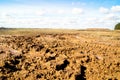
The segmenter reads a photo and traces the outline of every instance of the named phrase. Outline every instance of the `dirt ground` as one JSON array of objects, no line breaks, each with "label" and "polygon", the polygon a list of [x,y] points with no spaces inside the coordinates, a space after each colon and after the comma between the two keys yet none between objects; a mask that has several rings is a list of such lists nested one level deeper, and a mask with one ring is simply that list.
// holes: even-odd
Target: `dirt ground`
[{"label": "dirt ground", "polygon": [[53,32],[49,33],[35,33],[31,31],[32,35],[27,35],[27,31],[25,35],[16,35],[18,34],[10,35],[0,35],[0,80],[120,80],[120,31],[82,31],[77,30],[77,31],[62,33]]}]

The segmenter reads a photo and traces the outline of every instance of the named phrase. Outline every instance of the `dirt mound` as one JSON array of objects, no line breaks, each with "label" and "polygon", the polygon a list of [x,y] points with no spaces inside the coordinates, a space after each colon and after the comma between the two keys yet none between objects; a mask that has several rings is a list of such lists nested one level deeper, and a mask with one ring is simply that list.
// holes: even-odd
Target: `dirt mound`
[{"label": "dirt mound", "polygon": [[104,40],[97,37],[90,37],[90,35],[77,33],[78,34],[63,33],[65,34],[42,34],[31,36],[0,36],[0,80],[119,80],[120,78],[120,41],[118,40],[112,40],[108,39]]}]

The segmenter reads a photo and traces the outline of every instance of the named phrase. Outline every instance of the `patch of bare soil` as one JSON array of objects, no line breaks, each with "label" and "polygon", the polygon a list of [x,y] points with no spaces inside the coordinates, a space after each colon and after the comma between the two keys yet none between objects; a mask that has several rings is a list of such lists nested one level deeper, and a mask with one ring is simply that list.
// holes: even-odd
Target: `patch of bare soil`
[{"label": "patch of bare soil", "polygon": [[63,34],[42,34],[31,36],[9,36],[11,35],[5,36],[0,36],[0,80],[119,80],[120,78],[120,40],[108,40],[110,39],[105,40],[101,38],[89,37],[89,35],[83,34],[77,33],[79,34],[69,34],[65,33]]}]

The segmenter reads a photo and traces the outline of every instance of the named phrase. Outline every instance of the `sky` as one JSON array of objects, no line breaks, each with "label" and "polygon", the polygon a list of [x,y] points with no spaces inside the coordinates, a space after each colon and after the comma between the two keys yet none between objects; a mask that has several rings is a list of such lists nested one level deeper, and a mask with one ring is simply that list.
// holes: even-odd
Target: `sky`
[{"label": "sky", "polygon": [[95,28],[103,28],[114,29],[114,26],[118,23],[120,22],[120,0],[0,0],[0,27],[15,28],[52,28],[57,29],[55,28],[68,29],[78,29]]}]

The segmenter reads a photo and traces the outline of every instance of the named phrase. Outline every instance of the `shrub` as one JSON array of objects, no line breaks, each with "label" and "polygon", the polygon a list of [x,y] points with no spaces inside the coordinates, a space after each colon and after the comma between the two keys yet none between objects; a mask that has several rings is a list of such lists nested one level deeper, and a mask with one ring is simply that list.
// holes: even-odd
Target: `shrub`
[{"label": "shrub", "polygon": [[120,30],[120,23],[116,24],[114,29],[116,30]]}]

